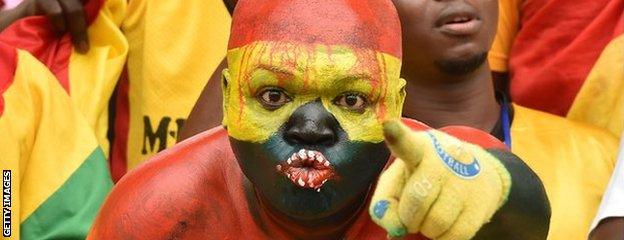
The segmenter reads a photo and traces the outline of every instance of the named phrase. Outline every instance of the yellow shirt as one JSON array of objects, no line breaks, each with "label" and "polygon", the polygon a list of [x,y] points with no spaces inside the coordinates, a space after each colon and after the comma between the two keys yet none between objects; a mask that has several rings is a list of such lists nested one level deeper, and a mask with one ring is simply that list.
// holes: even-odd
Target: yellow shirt
[{"label": "yellow shirt", "polygon": [[512,151],[524,160],[540,177],[545,187],[552,210],[549,240],[563,240],[586,239],[587,234],[592,220],[596,214],[604,191],[614,168],[618,144],[617,139],[611,134],[603,130],[586,124],[574,122],[564,118],[514,105],[515,115],[511,129],[512,143]]},{"label": "yellow shirt", "polygon": [[222,1],[212,0],[195,0],[173,1],[151,0],[131,0],[128,5],[128,12],[122,24],[122,29],[129,44],[127,65],[129,81],[129,128],[128,132],[116,132],[120,136],[127,136],[127,151],[124,155],[129,170],[158,152],[176,143],[177,134],[193,107],[206,83],[226,54],[231,18]]},{"label": "yellow shirt", "polygon": [[517,32],[518,32],[520,24],[520,14],[519,10],[523,0],[506,0],[504,1],[499,1],[499,8],[497,32],[488,55],[488,60],[491,70],[497,72],[508,72],[508,66],[509,52],[511,48]]}]

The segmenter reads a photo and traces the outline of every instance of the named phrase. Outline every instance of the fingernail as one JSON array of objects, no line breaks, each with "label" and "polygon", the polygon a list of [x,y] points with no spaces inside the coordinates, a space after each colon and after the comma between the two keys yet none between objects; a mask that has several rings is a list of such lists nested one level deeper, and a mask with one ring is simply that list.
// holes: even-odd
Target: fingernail
[{"label": "fingernail", "polygon": [[384,129],[383,133],[386,141],[391,144],[395,143],[397,141],[397,137],[399,137],[400,131],[400,126],[398,123],[391,121],[392,122],[387,122],[383,124],[383,129]]},{"label": "fingernail", "polygon": [[407,234],[407,230],[403,227],[399,227],[401,228],[392,229],[394,230],[388,232],[389,237],[392,237],[394,239],[401,239]]},{"label": "fingernail", "polygon": [[383,218],[385,214],[388,209],[389,205],[389,201],[385,200],[382,200],[378,202],[374,205],[373,212],[376,218],[381,219]]}]

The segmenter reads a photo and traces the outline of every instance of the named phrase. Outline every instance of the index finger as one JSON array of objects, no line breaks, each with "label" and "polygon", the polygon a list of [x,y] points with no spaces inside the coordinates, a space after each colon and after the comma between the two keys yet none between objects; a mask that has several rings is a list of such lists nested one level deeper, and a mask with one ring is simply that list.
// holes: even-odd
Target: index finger
[{"label": "index finger", "polygon": [[72,38],[72,42],[77,51],[81,53],[86,53],[89,49],[89,45],[87,32],[87,28],[86,17],[81,1],[77,0],[59,0],[62,7],[64,11],[66,18],[67,28]]},{"label": "index finger", "polygon": [[411,168],[417,167],[422,160],[425,150],[428,146],[430,140],[426,131],[413,131],[398,120],[392,120],[384,123],[383,126],[385,141],[394,156],[401,159]]}]

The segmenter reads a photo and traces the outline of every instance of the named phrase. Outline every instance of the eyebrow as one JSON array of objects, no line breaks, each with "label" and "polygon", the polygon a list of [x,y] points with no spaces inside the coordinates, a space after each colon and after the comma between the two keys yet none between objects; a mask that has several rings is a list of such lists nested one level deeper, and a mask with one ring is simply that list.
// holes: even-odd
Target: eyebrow
[{"label": "eyebrow", "polygon": [[274,73],[281,74],[285,74],[287,75],[294,76],[294,74],[288,70],[277,66],[273,66],[264,64],[261,64],[257,66],[256,69],[261,69],[269,71]]},{"label": "eyebrow", "polygon": [[359,74],[355,74],[346,76],[338,79],[338,81],[342,82],[343,81],[347,81],[364,80],[371,80],[372,78],[370,75],[363,73]]}]

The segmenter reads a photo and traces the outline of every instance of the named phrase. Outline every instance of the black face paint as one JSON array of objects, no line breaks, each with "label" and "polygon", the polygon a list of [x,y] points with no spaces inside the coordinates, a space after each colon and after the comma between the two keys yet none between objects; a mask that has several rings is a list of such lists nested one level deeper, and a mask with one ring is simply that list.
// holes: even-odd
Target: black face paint
[{"label": "black face paint", "polygon": [[[390,153],[383,142],[374,143],[351,141],[334,116],[325,109],[321,102],[317,100],[306,104],[297,109],[282,127],[264,143],[256,143],[241,141],[230,138],[230,142],[239,164],[246,177],[251,181],[260,195],[267,200],[271,207],[296,220],[312,221],[329,217],[348,207],[365,193],[377,178],[389,159]],[[325,183],[319,189],[302,187],[277,170],[276,166],[282,164],[301,149],[305,149],[311,152],[319,152],[330,162],[335,175]]]}]

